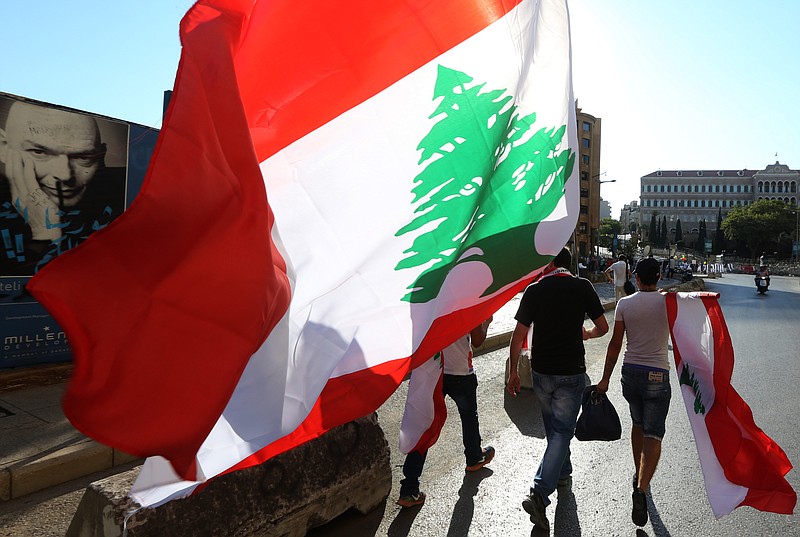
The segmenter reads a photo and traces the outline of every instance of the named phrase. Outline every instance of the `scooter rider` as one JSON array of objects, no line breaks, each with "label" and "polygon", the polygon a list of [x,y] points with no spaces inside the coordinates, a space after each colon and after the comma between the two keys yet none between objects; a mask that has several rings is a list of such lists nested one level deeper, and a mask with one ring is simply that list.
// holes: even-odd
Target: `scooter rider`
[{"label": "scooter rider", "polygon": [[765,278],[767,287],[769,286],[770,282],[770,274],[767,266],[762,264],[756,273],[755,278],[756,287],[759,288],[759,281],[761,278]]}]

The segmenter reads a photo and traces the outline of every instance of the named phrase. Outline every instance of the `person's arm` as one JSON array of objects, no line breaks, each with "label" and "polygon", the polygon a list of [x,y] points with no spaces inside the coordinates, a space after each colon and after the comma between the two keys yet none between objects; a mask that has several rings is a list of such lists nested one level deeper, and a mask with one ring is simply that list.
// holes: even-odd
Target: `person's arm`
[{"label": "person's arm", "polygon": [[519,393],[521,385],[517,370],[520,354],[522,350],[523,343],[530,328],[518,322],[513,333],[510,345],[509,376],[507,383],[507,389],[510,394],[515,395]]},{"label": "person's arm", "polygon": [[609,282],[613,283],[613,276],[612,278],[611,273],[613,270],[613,263],[612,265],[605,269],[604,272]]},{"label": "person's arm", "polygon": [[607,333],[609,328],[606,320],[604,315],[601,315],[595,319],[592,319],[594,326],[588,330],[583,326],[583,340],[601,337]]},{"label": "person's arm", "polygon": [[486,320],[480,325],[472,329],[470,333],[472,346],[477,347],[481,346],[485,341],[487,334],[488,328],[493,318],[491,315],[490,318]]},{"label": "person's arm", "polygon": [[609,384],[610,378],[617,362],[622,346],[623,337],[625,330],[625,326],[622,320],[615,321],[612,336],[607,348],[605,365],[602,378],[598,383],[596,388],[598,392],[603,393],[607,392]]}]

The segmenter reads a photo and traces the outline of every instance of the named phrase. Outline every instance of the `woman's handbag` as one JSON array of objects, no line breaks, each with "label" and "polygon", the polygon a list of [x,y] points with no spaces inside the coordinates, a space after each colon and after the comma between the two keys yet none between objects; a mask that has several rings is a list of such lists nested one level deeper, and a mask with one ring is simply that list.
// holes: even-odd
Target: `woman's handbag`
[{"label": "woman's handbag", "polygon": [[634,285],[631,281],[632,280],[626,280],[623,287],[626,294],[626,295],[630,295],[636,292],[636,289]]},{"label": "woman's handbag", "polygon": [[621,425],[619,417],[613,405],[604,393],[596,392],[596,385],[590,385],[583,390],[581,412],[576,425],[575,438],[581,441],[613,441],[621,438]]}]

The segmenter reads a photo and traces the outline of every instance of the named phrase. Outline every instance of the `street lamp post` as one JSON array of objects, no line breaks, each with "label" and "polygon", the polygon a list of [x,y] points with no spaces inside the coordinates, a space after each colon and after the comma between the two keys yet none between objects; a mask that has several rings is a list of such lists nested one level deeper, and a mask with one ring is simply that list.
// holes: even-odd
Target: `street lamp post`
[{"label": "street lamp post", "polygon": [[[596,181],[599,184],[616,182],[616,179],[606,180],[599,180],[598,178],[601,176],[605,176],[608,172],[603,172],[596,175],[591,176],[591,179]],[[599,214],[599,204],[598,206],[598,223],[597,234],[596,251],[596,255],[598,259],[600,255],[599,250],[600,233],[599,228],[599,221],[600,223]]]}]

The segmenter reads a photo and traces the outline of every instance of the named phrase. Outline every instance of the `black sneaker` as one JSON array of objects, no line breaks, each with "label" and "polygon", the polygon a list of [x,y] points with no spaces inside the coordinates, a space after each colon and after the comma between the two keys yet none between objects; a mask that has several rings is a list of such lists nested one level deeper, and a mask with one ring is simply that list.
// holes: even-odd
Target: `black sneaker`
[{"label": "black sneaker", "polygon": [[411,507],[418,506],[424,504],[426,496],[423,492],[418,491],[414,494],[410,494],[402,496],[398,499],[396,503],[402,507],[406,508]]},{"label": "black sneaker", "polygon": [[648,521],[648,513],[645,493],[640,489],[636,488],[632,494],[632,520],[637,526],[642,527],[646,525]]},{"label": "black sneaker", "polygon": [[530,515],[530,519],[534,526],[549,531],[549,522],[546,515],[546,507],[540,494],[536,492],[531,492],[529,496],[522,502],[523,509]]},{"label": "black sneaker", "polygon": [[465,470],[468,472],[474,472],[480,470],[492,460],[495,454],[495,450],[492,446],[488,446],[482,450],[482,456],[480,460],[474,464],[466,466]]}]

